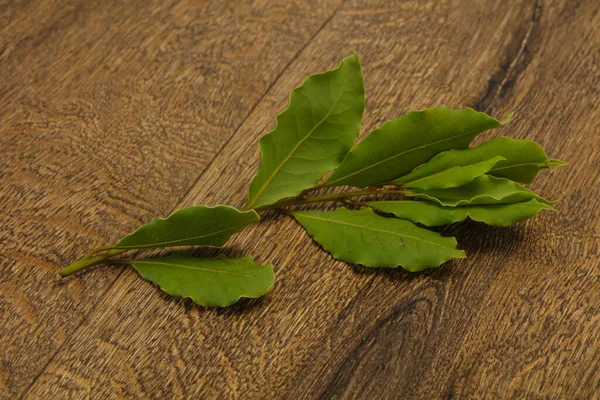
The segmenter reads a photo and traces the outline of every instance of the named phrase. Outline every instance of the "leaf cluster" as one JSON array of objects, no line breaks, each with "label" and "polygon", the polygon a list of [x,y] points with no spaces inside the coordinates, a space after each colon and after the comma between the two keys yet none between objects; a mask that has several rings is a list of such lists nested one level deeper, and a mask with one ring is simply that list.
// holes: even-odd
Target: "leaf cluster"
[{"label": "leaf cluster", "polygon": [[[336,69],[308,77],[301,86],[291,92],[287,108],[277,116],[274,129],[260,139],[261,164],[249,188],[247,208],[243,211],[227,206],[195,206],[182,208],[166,218],[149,222],[113,245],[95,249],[78,261],[59,272],[63,277],[99,263],[131,264],[141,275],[174,296],[187,297],[204,306],[228,306],[242,297],[255,298],[265,294],[274,282],[273,265],[256,265],[251,257],[232,259],[226,257],[198,258],[186,252],[177,252],[166,257],[146,259],[114,258],[127,250],[188,246],[224,246],[232,235],[259,220],[259,212],[274,210],[291,215],[312,238],[336,259],[373,268],[403,268],[412,272],[434,268],[451,259],[466,257],[465,252],[457,248],[457,240],[426,228],[460,222],[469,218],[489,225],[506,226],[532,217],[543,210],[553,210],[552,203],[521,184],[531,183],[542,169],[565,165],[561,161],[549,158],[536,142],[500,136],[470,148],[471,142],[481,133],[507,124],[512,116],[499,120],[472,109],[431,108],[412,112],[383,124],[357,143],[365,104],[365,93],[359,55],[353,54],[342,61]],[[339,208],[317,211],[305,211],[301,205],[326,202],[339,203]]]}]

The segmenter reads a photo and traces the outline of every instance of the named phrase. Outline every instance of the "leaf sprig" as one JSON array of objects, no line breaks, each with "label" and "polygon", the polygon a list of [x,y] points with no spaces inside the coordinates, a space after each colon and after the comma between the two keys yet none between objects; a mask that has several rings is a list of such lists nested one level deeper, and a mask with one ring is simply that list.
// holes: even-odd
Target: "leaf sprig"
[{"label": "leaf sprig", "polygon": [[[562,161],[550,159],[539,145],[532,141],[498,137],[469,149],[474,138],[482,132],[503,126],[510,121],[510,116],[501,121],[472,109],[433,108],[412,112],[385,123],[357,144],[365,102],[363,79],[358,54],[345,58],[336,69],[308,77],[301,86],[292,91],[287,108],[277,116],[274,129],[260,139],[261,165],[249,188],[247,208],[243,211],[227,206],[192,206],[178,210],[165,219],[158,219],[142,226],[113,245],[96,248],[74,263],[58,272],[62,276],[67,276],[97,264],[130,264],[145,278],[172,295],[189,298],[202,306],[228,306],[243,297],[256,298],[267,292],[274,282],[273,265],[259,266],[249,257],[230,259],[222,255],[216,258],[198,258],[183,252],[153,259],[124,259],[115,257],[129,250],[190,246],[223,247],[232,235],[259,220],[259,212],[273,210],[292,216],[310,236],[336,259],[373,268],[403,268],[412,272],[434,268],[453,258],[465,258],[465,252],[457,248],[456,239],[425,229],[471,219],[491,225],[506,226],[532,217],[543,210],[554,210],[549,201],[521,185],[533,182],[540,170],[565,165]],[[312,203],[340,203],[340,208],[326,211],[303,211],[296,207]],[[318,193],[333,187],[347,187],[341,191]]]}]

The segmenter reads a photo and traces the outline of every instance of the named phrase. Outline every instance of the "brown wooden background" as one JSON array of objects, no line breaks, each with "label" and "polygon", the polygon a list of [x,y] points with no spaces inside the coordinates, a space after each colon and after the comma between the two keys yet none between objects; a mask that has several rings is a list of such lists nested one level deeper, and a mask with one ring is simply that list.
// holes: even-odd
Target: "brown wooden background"
[{"label": "brown wooden background", "polygon": [[[240,1],[126,1],[0,0],[0,398],[221,398],[225,399],[300,398],[600,398],[600,2],[595,0],[439,1],[404,0]],[[243,301],[227,310],[207,310],[168,296],[141,279],[130,267],[102,267],[62,281],[55,272],[93,247],[111,243],[143,223],[188,204],[244,204],[247,186],[259,163],[257,139],[273,126],[275,115],[285,107],[289,91],[307,75],[331,68],[355,49],[361,54],[368,100],[363,133],[410,110],[439,105],[475,107],[499,117],[516,110],[514,122],[486,137],[502,134],[539,141],[551,155],[570,162],[568,167],[543,173],[533,187],[549,198],[563,198],[559,210],[509,228],[492,228],[470,223],[454,226],[447,232],[456,235],[470,257],[425,274],[369,270],[333,261],[289,219],[273,217],[237,236],[226,252],[231,255],[253,254],[259,262],[274,262],[278,279],[274,288],[263,300]]]}]

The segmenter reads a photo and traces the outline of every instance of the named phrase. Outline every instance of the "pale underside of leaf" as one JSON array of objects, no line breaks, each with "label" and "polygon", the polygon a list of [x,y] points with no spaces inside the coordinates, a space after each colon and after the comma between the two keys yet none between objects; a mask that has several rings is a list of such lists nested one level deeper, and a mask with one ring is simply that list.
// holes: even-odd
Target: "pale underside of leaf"
[{"label": "pale underside of leaf", "polygon": [[219,205],[214,207],[196,206],[186,207],[178,210],[168,217],[155,220],[142,226],[132,233],[124,237],[112,248],[119,249],[131,249],[158,248],[176,246],[223,246],[234,233],[238,232],[250,224],[259,220],[258,214],[252,210],[243,212],[228,206]]},{"label": "pale underside of leaf", "polygon": [[522,202],[534,199],[545,204],[550,203],[539,196],[534,192],[510,180],[487,175],[484,175],[476,178],[468,184],[458,187],[445,189],[423,190],[414,189],[404,192],[406,196],[419,198],[439,203],[440,205],[451,207],[486,204],[506,204]]},{"label": "pale underside of leaf", "polygon": [[528,201],[510,204],[482,205],[455,207],[445,207],[434,203],[408,200],[367,202],[369,206],[383,212],[393,214],[397,217],[428,226],[440,226],[462,221],[469,219],[495,226],[507,226],[530,218],[543,210],[555,210],[547,204],[532,199]]},{"label": "pale underside of leaf", "polygon": [[426,190],[437,189],[444,189],[458,187],[467,184],[476,178],[485,174],[489,171],[500,161],[505,159],[502,157],[495,157],[491,159],[475,163],[462,166],[456,166],[433,174],[422,178],[407,182],[402,186],[410,188]]},{"label": "pale underside of leaf", "polygon": [[271,204],[283,198],[297,195],[303,190],[314,186],[322,177],[324,173],[338,166],[358,137],[364,106],[364,89],[359,57],[355,54],[346,59],[335,69],[322,74],[312,75],[307,78],[302,86],[292,91],[288,107],[277,116],[275,128],[260,139],[261,163],[259,171],[250,186],[249,193],[248,208]]},{"label": "pale underside of leaf", "polygon": [[495,128],[508,122],[509,118],[499,121],[487,115],[469,108],[456,110],[443,107],[411,112],[400,118],[387,122],[369,135],[351,150],[343,161],[326,182],[326,186],[340,186],[345,185],[364,187],[393,180],[409,172],[438,153],[446,150],[466,148],[479,133],[489,129]]},{"label": "pale underside of leaf", "polygon": [[265,294],[275,281],[272,264],[261,266],[255,264],[251,256],[237,259],[230,259],[224,256],[208,259],[197,258],[187,253],[177,253],[167,257],[155,259],[130,260],[130,262],[143,278],[151,281],[168,293],[174,296],[191,298],[195,303],[208,307],[223,307],[233,304],[243,297],[248,298],[257,298]]},{"label": "pale underside of leaf", "polygon": [[386,218],[378,215],[369,209],[357,210],[350,210],[341,208],[334,211],[326,212],[293,212],[292,214],[314,239],[318,243],[336,259],[369,267],[384,267],[393,268],[400,266],[410,271],[417,271],[438,266],[452,258],[461,258],[465,256],[464,251],[456,249],[456,240],[451,237],[443,237],[437,233],[419,227],[408,221]]}]

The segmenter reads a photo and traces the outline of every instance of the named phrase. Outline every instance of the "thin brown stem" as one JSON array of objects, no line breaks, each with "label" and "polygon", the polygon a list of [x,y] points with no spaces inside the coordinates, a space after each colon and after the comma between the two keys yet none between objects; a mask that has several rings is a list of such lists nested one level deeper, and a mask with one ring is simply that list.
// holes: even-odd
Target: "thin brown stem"
[{"label": "thin brown stem", "polygon": [[297,205],[301,205],[315,203],[329,202],[342,200],[353,197],[369,195],[390,194],[402,194],[406,191],[395,189],[364,189],[364,190],[336,193],[325,195],[309,197],[297,197],[284,199],[270,205],[262,206],[255,208],[255,211],[259,212],[287,207]]},{"label": "thin brown stem", "polygon": [[116,248],[112,246],[103,246],[101,247],[95,248],[93,249],[84,256],[83,258],[90,258],[97,254],[98,253],[105,251],[106,251]]},{"label": "thin brown stem", "polygon": [[137,261],[134,259],[107,259],[103,261],[103,263],[111,265],[116,265],[131,264],[135,261]]}]

